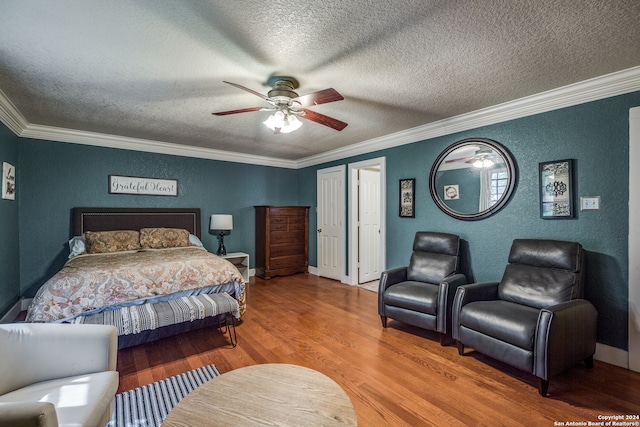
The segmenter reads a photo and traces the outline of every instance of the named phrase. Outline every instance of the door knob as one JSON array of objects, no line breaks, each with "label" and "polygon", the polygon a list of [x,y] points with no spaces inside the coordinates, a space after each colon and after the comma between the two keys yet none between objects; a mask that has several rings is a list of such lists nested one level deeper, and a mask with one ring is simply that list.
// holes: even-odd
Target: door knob
[{"label": "door knob", "polygon": [[321,227],[320,229],[317,230],[320,234],[322,231]]}]

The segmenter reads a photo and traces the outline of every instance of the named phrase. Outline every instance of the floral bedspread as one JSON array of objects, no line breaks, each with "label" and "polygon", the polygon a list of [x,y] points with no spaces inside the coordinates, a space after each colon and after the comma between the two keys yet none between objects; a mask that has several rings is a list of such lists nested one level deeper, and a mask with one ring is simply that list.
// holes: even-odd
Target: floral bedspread
[{"label": "floral bedspread", "polygon": [[228,261],[201,248],[191,246],[166,249],[150,249],[138,251],[101,254],[81,255],[69,260],[62,269],[51,278],[39,289],[28,310],[26,322],[50,322],[67,320],[86,312],[95,312],[108,307],[118,306],[130,301],[149,299],[162,295],[168,295],[199,288],[231,284],[241,305],[244,301],[244,288],[242,276],[235,266]]}]

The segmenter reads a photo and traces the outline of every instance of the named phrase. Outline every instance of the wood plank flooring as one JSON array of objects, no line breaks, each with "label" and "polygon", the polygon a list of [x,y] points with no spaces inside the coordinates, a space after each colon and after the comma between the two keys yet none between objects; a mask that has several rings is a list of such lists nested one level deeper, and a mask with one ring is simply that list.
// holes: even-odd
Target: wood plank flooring
[{"label": "wood plank flooring", "polygon": [[360,426],[461,426],[465,425],[508,426],[552,426],[570,422],[598,422],[601,415],[640,415],[640,374],[595,360],[594,370],[579,365],[552,379],[547,399],[538,395],[534,378],[475,352],[460,357],[454,345],[441,347],[436,334],[390,320],[388,329],[383,329],[377,311],[377,293],[306,274],[299,274],[266,281],[253,277],[247,287],[247,312],[237,329],[239,344],[233,349],[222,334],[211,329],[195,331],[176,337],[119,351],[120,392],[209,364],[214,364],[221,373],[246,366],[265,363],[289,363],[308,367],[326,374],[343,387],[353,402]]}]

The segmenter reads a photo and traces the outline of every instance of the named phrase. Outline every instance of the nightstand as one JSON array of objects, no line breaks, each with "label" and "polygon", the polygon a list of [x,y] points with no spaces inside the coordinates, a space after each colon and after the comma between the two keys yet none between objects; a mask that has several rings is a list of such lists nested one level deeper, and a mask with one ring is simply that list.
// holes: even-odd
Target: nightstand
[{"label": "nightstand", "polygon": [[238,269],[241,274],[243,278],[244,283],[249,283],[249,255],[245,253],[241,252],[233,252],[226,255],[221,255],[221,257],[231,262]]}]

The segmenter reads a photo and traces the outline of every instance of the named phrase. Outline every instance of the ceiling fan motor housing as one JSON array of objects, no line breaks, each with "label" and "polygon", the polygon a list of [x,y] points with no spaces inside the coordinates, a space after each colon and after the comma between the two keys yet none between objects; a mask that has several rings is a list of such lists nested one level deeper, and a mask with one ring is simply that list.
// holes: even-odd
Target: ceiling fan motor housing
[{"label": "ceiling fan motor housing", "polygon": [[292,77],[274,77],[269,80],[269,84],[273,85],[273,89],[268,92],[268,97],[273,99],[277,99],[279,97],[283,97],[291,99],[296,97],[297,99],[298,95],[294,90],[299,86],[297,80]]}]

